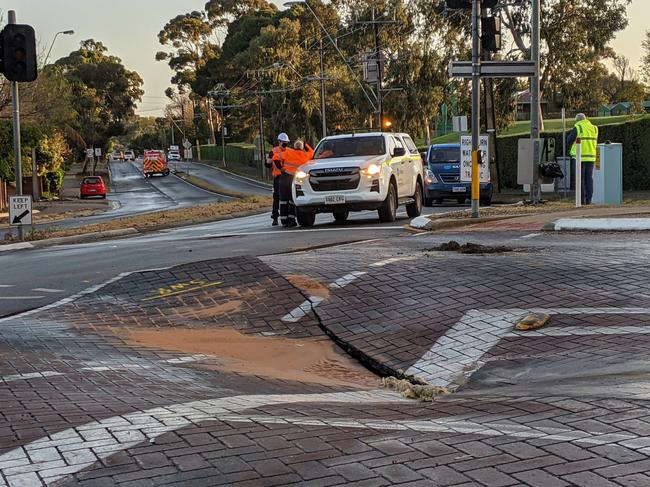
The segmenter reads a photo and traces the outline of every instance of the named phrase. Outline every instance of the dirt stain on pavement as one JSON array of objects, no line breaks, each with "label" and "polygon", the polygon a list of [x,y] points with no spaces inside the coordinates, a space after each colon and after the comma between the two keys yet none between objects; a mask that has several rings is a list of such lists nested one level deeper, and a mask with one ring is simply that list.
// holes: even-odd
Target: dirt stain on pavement
[{"label": "dirt stain on pavement", "polygon": [[326,299],[330,297],[330,290],[327,285],[313,278],[302,275],[290,275],[285,278],[293,285],[311,296],[320,297]]},{"label": "dirt stain on pavement", "polygon": [[231,329],[133,329],[129,331],[120,331],[120,335],[130,344],[160,349],[180,351],[186,353],[212,355],[220,364],[206,366],[212,369],[271,378],[332,386],[346,386],[363,389],[373,389],[379,387],[380,379],[337,349],[334,344],[327,339],[294,339],[246,335]]}]

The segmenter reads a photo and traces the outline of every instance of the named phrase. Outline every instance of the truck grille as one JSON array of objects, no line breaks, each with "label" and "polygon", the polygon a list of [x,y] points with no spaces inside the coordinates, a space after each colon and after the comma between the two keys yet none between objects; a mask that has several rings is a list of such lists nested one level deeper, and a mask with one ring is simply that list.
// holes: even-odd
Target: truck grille
[{"label": "truck grille", "polygon": [[310,175],[309,182],[313,190],[318,192],[348,190],[353,190],[358,187],[360,179],[359,168],[329,168],[325,169],[318,169],[310,171]]},{"label": "truck grille", "polygon": [[460,174],[450,173],[441,173],[440,176],[441,180],[445,183],[453,183],[460,182]]}]

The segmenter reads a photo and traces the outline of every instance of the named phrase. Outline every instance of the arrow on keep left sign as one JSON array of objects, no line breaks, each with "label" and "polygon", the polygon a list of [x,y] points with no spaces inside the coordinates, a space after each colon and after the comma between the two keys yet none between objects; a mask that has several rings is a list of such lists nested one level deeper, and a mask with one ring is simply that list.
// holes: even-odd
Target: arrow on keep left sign
[{"label": "arrow on keep left sign", "polygon": [[25,211],[18,215],[13,218],[12,224],[20,224],[23,218],[27,216],[30,212],[29,210],[25,210]]}]

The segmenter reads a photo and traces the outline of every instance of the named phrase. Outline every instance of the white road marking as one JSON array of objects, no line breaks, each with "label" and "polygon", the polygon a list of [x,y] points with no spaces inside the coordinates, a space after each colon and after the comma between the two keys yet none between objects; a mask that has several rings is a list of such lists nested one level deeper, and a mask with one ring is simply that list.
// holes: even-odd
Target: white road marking
[{"label": "white road marking", "polygon": [[45,297],[46,296],[10,296],[8,297],[4,296],[0,296],[0,300],[24,300],[41,299]]},{"label": "white road marking", "polygon": [[[51,309],[59,307],[74,301],[82,296],[93,293],[100,289],[120,280],[132,274],[140,272],[159,270],[167,270],[169,267],[163,268],[156,268],[126,272],[120,274],[102,283],[91,286],[79,292],[50,304],[41,307],[26,311],[16,315],[0,318],[0,323],[10,321]],[[10,299],[17,299],[15,298],[7,298]]]},{"label": "white road marking", "polygon": [[14,285],[0,284],[0,288],[9,288],[14,287]]},{"label": "white road marking", "polygon": [[542,233],[532,233],[521,237],[518,238],[520,239],[529,239],[542,235]]},{"label": "white road marking", "polygon": [[[326,298],[315,296],[311,296],[296,308],[281,318],[281,321],[288,323],[296,323],[322,302]],[[329,285],[329,289],[339,289],[343,288],[366,273],[361,271],[355,271],[338,279]]]},{"label": "white road marking", "polygon": [[[207,421],[219,421],[222,415],[231,415],[248,409],[274,405],[308,403],[332,403],[349,404],[396,403],[408,401],[390,392],[380,390],[339,393],[236,396],[196,401],[159,407],[88,423],[61,431],[31,442],[0,455],[0,471],[10,487],[16,486],[25,474],[36,473],[46,485],[59,482],[67,477],[119,452],[144,442],[153,442],[159,435],[195,424],[200,424]],[[65,456],[70,450],[81,456],[70,466]],[[38,454],[47,451],[47,456]]]},{"label": "white road marking", "polygon": [[409,260],[413,260],[417,257],[413,256],[406,256],[402,257],[396,257],[390,258],[370,264],[370,267],[383,267],[390,264],[402,261]]},{"label": "white road marking", "polygon": [[[528,332],[519,334],[511,333],[516,320],[527,313],[538,313],[571,315],[586,314],[650,314],[650,308],[532,308],[530,309],[496,309],[470,310],[465,313],[462,318],[434,343],[430,350],[406,371],[407,375],[419,376],[431,384],[453,390],[468,381],[472,374],[484,365],[483,356],[505,336],[535,336]],[[619,333],[648,333],[642,327],[616,327]],[[542,336],[544,330],[537,330],[538,336]]]},{"label": "white road marking", "polygon": [[[201,239],[216,238],[234,237],[241,236],[270,235],[277,235],[294,233],[313,232],[346,232],[360,230],[374,231],[377,230],[399,230],[404,228],[399,225],[394,226],[386,226],[382,227],[372,226],[350,227],[315,228],[303,229],[297,229],[293,230],[289,229],[283,229],[245,232],[234,232],[218,234],[207,234],[200,237]],[[195,236],[190,236],[185,239],[195,239]]]},{"label": "white road marking", "polygon": [[44,378],[48,377],[64,375],[63,373],[54,371],[41,371],[43,372],[38,372],[18,374],[11,375],[0,378],[0,381],[7,383],[22,380],[27,380],[35,378]]},{"label": "white road marking", "polygon": [[[86,366],[78,368],[79,370],[95,372],[116,371],[139,369],[150,369],[154,367],[156,362],[170,364],[174,365],[191,363],[213,358],[209,355],[197,354],[195,355],[178,357],[154,362],[153,364],[141,363],[130,363],[116,364],[111,361],[85,362]],[[12,382],[20,380],[28,380],[38,378],[69,375],[67,373],[52,371],[42,371],[38,372],[17,374],[0,377],[0,382]]]},{"label": "white road marking", "polygon": [[537,337],[552,336],[556,337],[563,336],[580,336],[603,335],[634,334],[650,334],[650,326],[646,325],[641,325],[637,326],[632,325],[628,326],[578,326],[556,327],[548,327],[537,330],[525,331],[509,333],[506,337]]},{"label": "white road marking", "polygon": [[60,293],[65,291],[60,289],[40,288],[35,288],[31,290],[36,292],[55,293]]},{"label": "white road marking", "polygon": [[287,424],[305,426],[328,426],[361,429],[454,433],[475,434],[487,436],[512,436],[520,438],[533,438],[598,445],[604,445],[616,442],[623,442],[627,444],[633,444],[641,437],[628,433],[606,433],[576,430],[566,428],[546,427],[532,427],[520,424],[488,422],[482,423],[466,420],[461,416],[415,420],[383,420],[375,418],[368,419],[296,417],[253,415],[225,415],[218,418],[222,421],[264,424]]}]

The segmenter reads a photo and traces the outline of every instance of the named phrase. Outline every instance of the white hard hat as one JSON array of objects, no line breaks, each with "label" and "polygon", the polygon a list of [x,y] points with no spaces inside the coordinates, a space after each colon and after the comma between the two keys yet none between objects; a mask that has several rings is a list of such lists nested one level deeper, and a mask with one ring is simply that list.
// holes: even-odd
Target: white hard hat
[{"label": "white hard hat", "polygon": [[283,132],[278,135],[278,140],[282,142],[290,142],[290,140],[287,134]]}]

